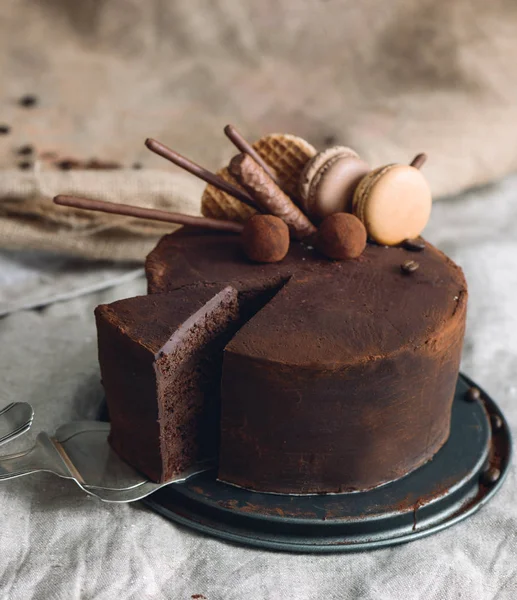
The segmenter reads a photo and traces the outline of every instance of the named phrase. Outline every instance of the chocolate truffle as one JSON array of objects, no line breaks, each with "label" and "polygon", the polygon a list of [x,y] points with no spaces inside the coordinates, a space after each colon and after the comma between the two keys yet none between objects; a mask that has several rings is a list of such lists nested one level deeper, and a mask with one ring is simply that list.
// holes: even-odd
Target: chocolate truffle
[{"label": "chocolate truffle", "polygon": [[354,215],[346,213],[335,213],[325,218],[318,230],[316,241],[316,248],[323,254],[329,258],[337,260],[343,260],[356,258],[361,255],[365,248],[367,240],[366,230],[363,224]]},{"label": "chocolate truffle", "polygon": [[276,216],[263,214],[265,215],[255,215],[248,219],[241,234],[241,239],[245,253],[250,260],[260,263],[273,263],[281,261],[287,253],[289,248],[289,231],[288,227],[284,221]]}]

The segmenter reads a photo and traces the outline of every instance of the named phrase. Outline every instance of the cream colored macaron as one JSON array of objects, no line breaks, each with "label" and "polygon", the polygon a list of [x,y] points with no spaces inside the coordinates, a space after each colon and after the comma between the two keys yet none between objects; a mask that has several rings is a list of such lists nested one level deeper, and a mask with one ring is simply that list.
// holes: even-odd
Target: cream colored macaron
[{"label": "cream colored macaron", "polygon": [[302,207],[308,216],[317,222],[334,213],[351,211],[354,192],[359,182],[370,171],[367,163],[360,159],[356,152],[349,148],[341,146],[336,146],[318,153],[307,163],[301,175],[299,184],[300,202]]},{"label": "cream colored macaron", "polygon": [[405,239],[417,238],[425,227],[430,217],[432,202],[431,191],[425,178],[418,169],[407,165],[391,164],[372,171],[362,179],[355,191],[353,202],[353,213],[363,222],[371,239],[382,245],[396,245],[402,243]]}]

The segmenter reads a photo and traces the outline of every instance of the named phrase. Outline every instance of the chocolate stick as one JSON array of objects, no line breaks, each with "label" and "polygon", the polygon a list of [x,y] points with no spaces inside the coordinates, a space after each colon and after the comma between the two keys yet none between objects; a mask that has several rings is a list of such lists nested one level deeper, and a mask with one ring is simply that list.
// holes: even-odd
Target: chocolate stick
[{"label": "chocolate stick", "polygon": [[418,153],[414,158],[409,165],[418,169],[419,169],[423,166],[427,159],[427,154],[423,153]]},{"label": "chocolate stick", "polygon": [[192,216],[171,212],[103,201],[66,195],[57,195],[53,200],[57,205],[102,212],[113,214],[159,221],[202,228],[208,230],[223,231],[237,233],[241,233],[244,225],[232,221]]},{"label": "chocolate stick", "polygon": [[145,142],[147,148],[206,182],[225,192],[249,206],[256,209],[256,205],[250,195],[229,183],[220,177],[188,159],[152,138],[148,138]]},{"label": "chocolate stick", "polygon": [[233,125],[229,124],[224,129],[225,134],[236,147],[240,151],[247,154],[261,166],[274,182],[278,185],[278,181],[275,175],[269,166],[252,146],[237,130]]}]

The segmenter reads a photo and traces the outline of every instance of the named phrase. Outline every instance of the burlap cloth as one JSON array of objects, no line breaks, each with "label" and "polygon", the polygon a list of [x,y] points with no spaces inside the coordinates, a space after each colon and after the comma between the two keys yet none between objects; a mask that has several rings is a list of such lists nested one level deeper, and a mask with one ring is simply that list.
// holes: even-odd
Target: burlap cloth
[{"label": "burlap cloth", "polygon": [[[145,150],[142,140],[152,135],[209,168],[218,168],[234,151],[221,132],[226,122],[234,122],[251,140],[270,131],[286,131],[305,137],[317,147],[338,143],[351,145],[374,166],[387,162],[407,161],[424,149],[431,157],[425,168],[436,196],[492,180],[516,168],[517,78],[514,62],[517,49],[517,11],[509,0],[396,0],[389,2],[382,0],[282,0],[253,2],[233,0],[146,0],[2,0],[0,7],[0,121],[11,126],[11,134],[0,136],[0,167],[13,168],[21,160],[15,151],[23,144],[34,144],[39,172],[19,180],[19,173],[0,173],[0,243],[5,247],[47,247],[96,257],[141,259],[164,228],[110,217],[95,220],[74,216],[68,221],[47,207],[51,194],[72,189],[138,204],[197,208],[200,187],[172,181],[155,194],[156,175],[120,173],[57,175],[50,181],[45,179],[49,152],[65,157],[116,160],[129,168],[136,160],[145,166],[173,171],[166,162]],[[28,93],[37,95],[38,103],[30,109],[20,106],[17,99]]]},{"label": "burlap cloth", "polygon": [[55,252],[60,251],[95,259],[124,260],[142,260],[153,247],[158,237],[175,229],[174,225],[152,221],[56,206],[51,200],[54,195],[60,193],[84,196],[97,199],[199,215],[199,195],[203,187],[197,180],[182,173],[170,173],[148,169],[140,171],[123,170],[111,171],[48,171],[25,173],[14,171],[0,172],[0,239],[3,246],[12,249],[36,248]]}]

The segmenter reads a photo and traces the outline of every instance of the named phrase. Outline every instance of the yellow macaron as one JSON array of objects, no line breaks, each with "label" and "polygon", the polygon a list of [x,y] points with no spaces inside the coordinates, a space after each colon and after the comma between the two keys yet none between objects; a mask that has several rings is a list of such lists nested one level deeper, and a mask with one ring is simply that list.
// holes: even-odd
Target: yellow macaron
[{"label": "yellow macaron", "polygon": [[425,227],[430,217],[432,202],[431,192],[427,181],[418,168],[407,165],[391,164],[376,169],[367,174],[360,182],[355,191],[353,202],[353,213],[363,222],[371,239],[382,245],[398,245],[405,240],[418,237]]}]

